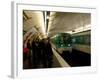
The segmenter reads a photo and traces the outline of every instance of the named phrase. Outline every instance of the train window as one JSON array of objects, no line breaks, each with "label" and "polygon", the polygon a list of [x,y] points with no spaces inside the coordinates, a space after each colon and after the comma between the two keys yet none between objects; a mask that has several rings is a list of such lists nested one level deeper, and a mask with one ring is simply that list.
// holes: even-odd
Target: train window
[{"label": "train window", "polygon": [[75,43],[76,41],[76,39],[74,38],[72,38],[72,42]]},{"label": "train window", "polygon": [[58,33],[60,34],[56,34],[58,35],[52,39],[55,41],[53,41],[56,46],[59,47],[70,47],[72,42],[71,35],[66,33]]},{"label": "train window", "polygon": [[76,36],[72,37],[72,40],[73,44],[78,44],[89,45],[90,43],[90,35],[79,35],[81,36]]},{"label": "train window", "polygon": [[90,35],[85,35],[84,38],[84,43],[88,45],[90,44]]}]

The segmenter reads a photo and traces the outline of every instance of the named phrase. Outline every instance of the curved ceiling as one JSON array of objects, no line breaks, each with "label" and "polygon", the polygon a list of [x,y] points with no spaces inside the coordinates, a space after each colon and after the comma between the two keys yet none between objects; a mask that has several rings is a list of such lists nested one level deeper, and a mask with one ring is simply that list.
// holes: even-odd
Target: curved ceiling
[{"label": "curved ceiling", "polygon": [[91,15],[88,13],[77,13],[63,12],[51,12],[49,21],[48,30],[48,34],[49,36],[53,36],[58,33],[62,32],[66,32],[73,31],[76,29],[80,28],[81,27],[86,27],[86,26],[91,24]]},{"label": "curved ceiling", "polygon": [[[24,30],[24,32],[26,32],[26,34],[24,35],[24,41],[27,38],[27,35],[28,37],[31,38],[31,37],[29,37],[29,36],[35,35],[33,36],[33,38],[36,38],[40,36],[44,36],[46,33],[45,33],[44,16],[43,16],[43,11],[31,11],[31,10],[25,10],[23,11],[23,30]],[[33,33],[30,35],[30,33]],[[29,35],[29,36],[28,36]]]},{"label": "curved ceiling", "polygon": [[37,29],[40,33],[45,33],[45,31],[43,27],[44,27],[44,21],[43,12],[41,11],[36,11],[24,10],[24,13],[30,18],[28,19],[25,21],[24,20],[23,28],[26,32],[27,31],[33,28]]},{"label": "curved ceiling", "polygon": [[91,14],[89,13],[80,13],[64,12],[58,12],[42,11],[38,11],[24,10],[23,13],[23,29],[27,34],[24,36],[28,36],[26,35],[30,34],[31,31],[32,35],[31,33],[32,38],[35,33],[35,39],[37,35],[39,38],[40,36],[43,37],[47,35],[50,37],[52,37],[58,33],[65,32],[72,32],[76,30],[77,28],[77,30],[87,27],[89,24],[89,29],[91,26]]}]

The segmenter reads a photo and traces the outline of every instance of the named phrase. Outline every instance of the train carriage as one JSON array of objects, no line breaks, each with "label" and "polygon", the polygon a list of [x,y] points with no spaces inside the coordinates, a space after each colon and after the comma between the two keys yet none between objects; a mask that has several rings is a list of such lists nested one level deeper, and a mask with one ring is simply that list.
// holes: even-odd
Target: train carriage
[{"label": "train carriage", "polygon": [[52,38],[52,42],[54,43],[56,48],[59,53],[63,53],[63,51],[67,51],[71,53],[72,51],[72,42],[71,35],[68,33],[59,33]]},{"label": "train carriage", "polygon": [[91,34],[90,36],[91,31],[89,30],[87,31],[85,31],[73,34],[72,37],[72,42],[73,46],[72,44],[73,49],[83,52],[91,54],[89,53],[92,53],[90,51],[90,47],[91,43],[90,45],[91,41],[90,43],[91,39]]}]

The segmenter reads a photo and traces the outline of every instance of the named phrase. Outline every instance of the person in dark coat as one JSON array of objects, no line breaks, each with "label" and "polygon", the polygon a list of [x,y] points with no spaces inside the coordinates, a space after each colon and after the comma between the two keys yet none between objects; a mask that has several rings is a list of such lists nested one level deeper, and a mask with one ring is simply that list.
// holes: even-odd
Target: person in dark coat
[{"label": "person in dark coat", "polygon": [[41,61],[42,59],[43,68],[47,68],[47,58],[46,55],[47,57],[46,52],[46,48],[45,43],[45,39],[42,39],[41,44]]},{"label": "person in dark coat", "polygon": [[41,56],[40,43],[38,39],[35,43],[36,49],[36,55],[37,67],[40,67],[41,57]]},{"label": "person in dark coat", "polygon": [[46,48],[47,58],[47,62],[48,68],[51,68],[52,67],[53,59],[53,53],[52,48],[50,42],[49,38],[48,40],[47,38]]},{"label": "person in dark coat", "polygon": [[44,39],[43,42],[43,66],[47,68],[51,68],[52,66],[53,60],[52,62],[53,58],[53,54],[52,50],[51,45],[48,39]]},{"label": "person in dark coat", "polygon": [[27,48],[30,49],[31,49],[31,47],[30,40],[28,40],[27,44]]},{"label": "person in dark coat", "polygon": [[29,68],[31,68],[31,46],[30,41],[29,39],[27,43],[27,47],[29,50],[28,61]]},{"label": "person in dark coat", "polygon": [[37,61],[36,48],[35,41],[33,39],[32,44],[32,58],[33,68],[37,68]]}]

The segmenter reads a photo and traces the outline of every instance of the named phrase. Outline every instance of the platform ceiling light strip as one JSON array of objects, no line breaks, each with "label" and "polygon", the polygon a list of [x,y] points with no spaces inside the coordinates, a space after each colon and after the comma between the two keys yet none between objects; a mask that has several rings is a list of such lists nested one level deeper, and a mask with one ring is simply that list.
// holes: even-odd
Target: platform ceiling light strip
[{"label": "platform ceiling light strip", "polygon": [[89,25],[91,24],[87,25],[84,27],[80,27],[74,30],[74,32],[72,32],[72,34],[85,31],[90,30],[91,30],[91,25]]}]

